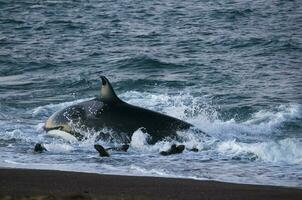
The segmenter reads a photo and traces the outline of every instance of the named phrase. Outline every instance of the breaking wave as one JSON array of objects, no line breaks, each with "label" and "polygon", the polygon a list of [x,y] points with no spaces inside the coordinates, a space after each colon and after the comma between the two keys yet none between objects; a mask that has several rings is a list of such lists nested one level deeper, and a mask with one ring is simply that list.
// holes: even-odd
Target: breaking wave
[{"label": "breaking wave", "polygon": [[[263,167],[273,164],[280,166],[287,165],[294,166],[302,164],[302,141],[300,135],[288,135],[283,130],[283,126],[298,126],[302,118],[302,106],[298,104],[286,104],[253,112],[248,119],[239,121],[235,117],[227,120],[220,117],[218,110],[207,97],[197,97],[187,93],[171,94],[160,94],[144,92],[128,91],[119,95],[123,100],[129,103],[170,115],[191,123],[203,132],[192,130],[177,132],[182,140],[178,141],[168,138],[151,145],[147,143],[151,136],[140,129],[134,132],[131,138],[130,147],[128,153],[121,153],[109,152],[113,156],[105,159],[99,158],[93,146],[96,142],[107,148],[122,145],[118,141],[104,140],[97,140],[98,132],[92,131],[83,132],[86,139],[82,141],[66,140],[47,133],[42,129],[45,119],[55,112],[68,106],[91,99],[83,99],[67,102],[36,107],[27,112],[39,123],[28,125],[17,123],[12,126],[4,121],[0,121],[4,126],[0,130],[1,134],[0,145],[9,149],[16,148],[19,156],[10,157],[10,151],[4,153],[0,162],[2,166],[30,168],[57,169],[73,171],[80,171],[104,173],[180,177],[193,177],[199,179],[213,179],[210,175],[195,167],[201,164],[207,167],[212,161],[221,162],[238,162],[243,160]],[[178,155],[178,159],[169,158],[158,158],[159,152],[168,150],[172,144],[184,144],[186,148],[183,154]],[[48,150],[45,156],[38,156],[33,153],[33,147],[36,142],[43,143]],[[240,182],[240,178],[233,174],[227,177],[223,174],[215,174],[223,180]],[[194,168],[183,169],[184,160],[188,160]],[[199,152],[190,152],[194,148]],[[38,164],[30,165],[34,162],[42,162]],[[26,152],[30,155],[25,156],[22,152]],[[103,130],[109,134],[111,130]],[[267,176],[272,176],[272,172]],[[172,171],[171,166],[174,166]]]},{"label": "breaking wave", "polygon": [[242,157],[243,158],[247,157],[253,159],[259,159],[266,162],[276,163],[295,164],[302,164],[302,139],[291,138],[287,138],[282,140],[277,141],[273,141],[254,143],[248,143],[238,142],[235,140],[221,142],[217,147],[218,151],[233,158],[238,158]]}]

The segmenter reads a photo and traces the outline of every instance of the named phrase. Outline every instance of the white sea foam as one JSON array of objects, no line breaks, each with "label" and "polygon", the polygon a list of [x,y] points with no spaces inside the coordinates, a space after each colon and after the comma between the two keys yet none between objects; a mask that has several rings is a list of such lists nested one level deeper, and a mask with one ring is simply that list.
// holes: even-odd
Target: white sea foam
[{"label": "white sea foam", "polygon": [[256,125],[258,130],[264,131],[267,130],[271,131],[276,128],[281,126],[284,122],[286,122],[298,119],[298,118],[302,118],[302,106],[298,104],[291,104],[287,105],[282,105],[278,106],[275,110],[271,111],[272,110],[261,110],[253,115],[250,120],[244,122],[244,124],[253,126]]},{"label": "white sea foam", "polygon": [[145,133],[140,129],[138,129],[138,130],[134,132],[131,138],[131,141],[130,146],[135,149],[143,150],[147,150],[149,145],[148,146],[148,141],[147,141],[150,136],[146,133]]},{"label": "white sea foam", "polygon": [[158,151],[161,146],[163,146],[162,143],[164,142],[155,143],[157,144],[153,145],[148,144],[148,140],[152,137],[149,134],[143,131],[141,130],[143,129],[137,129],[133,134],[131,138],[130,147],[132,149],[136,151],[145,152],[151,152]]},{"label": "white sea foam", "polygon": [[252,154],[256,155],[260,159],[266,162],[278,163],[297,164],[302,164],[302,140],[294,138],[287,138],[282,140],[277,141],[273,141],[254,143],[247,143],[239,142],[232,140],[222,142],[217,146],[217,150],[222,153],[232,156],[240,156],[244,157],[245,155]]},{"label": "white sea foam", "polygon": [[302,118],[302,109],[301,105],[295,104],[291,104],[287,105],[281,105],[277,107],[274,111],[268,110],[261,110],[252,115],[252,116],[248,121],[238,122],[234,119],[224,121],[218,118],[209,116],[205,113],[202,112],[196,117],[191,120],[196,126],[207,133],[220,138],[227,138],[234,137],[236,138],[245,135],[253,135],[253,137],[258,137],[255,135],[266,135],[271,134],[278,130],[286,122],[290,122]]},{"label": "white sea foam", "polygon": [[[48,136],[43,129],[45,118],[57,111],[66,107],[90,99],[81,99],[75,101],[38,107],[30,111],[37,122],[37,125],[20,122],[9,124],[5,121],[0,121],[4,125],[0,129],[0,139],[21,139],[21,145],[15,144],[12,148],[0,147],[4,152],[0,161],[1,166],[54,169],[103,173],[177,177],[194,177],[198,179],[207,178],[229,181],[244,182],[251,179],[251,183],[268,183],[270,179],[275,184],[280,184],[280,178],[278,174],[287,174],[290,178],[282,178],[282,184],[289,185],[298,185],[295,181],[301,174],[299,167],[302,163],[302,140],[291,134],[291,138],[286,138],[283,127],[300,121],[302,117],[302,107],[298,104],[286,104],[260,110],[244,121],[237,121],[235,117],[228,120],[223,120],[209,99],[202,97],[196,97],[187,93],[173,94],[157,94],[145,92],[128,91],[119,96],[126,102],[173,116],[189,122],[210,136],[208,137],[200,132],[190,130],[177,133],[183,139],[179,141],[168,139],[160,141],[153,145],[148,144],[150,135],[139,129],[135,131],[131,139],[129,152],[110,152],[111,156],[107,158],[99,157],[93,146],[99,133],[93,130],[80,130],[86,139],[72,142]],[[172,144],[184,144],[188,149],[193,148],[199,149],[198,153],[186,151],[182,154],[165,157],[159,157],[159,152],[169,149]],[[48,153],[36,154],[32,153],[33,143],[42,143],[48,149]],[[120,145],[118,141],[104,140],[96,141],[105,147],[110,147]],[[220,172],[222,168],[229,169],[228,172]],[[243,170],[239,163],[244,163],[245,167]],[[190,166],[185,166],[185,162],[190,162]],[[272,165],[277,167],[265,170]],[[10,153],[13,149],[19,154],[15,156],[16,152]],[[111,134],[110,130],[101,131]],[[245,162],[236,162],[243,158]],[[258,176],[257,172],[264,173]]]},{"label": "white sea foam", "polygon": [[70,152],[70,151],[74,150],[74,147],[69,144],[63,143],[61,144],[53,142],[54,143],[44,144],[44,145],[47,150],[51,152],[58,153]]},{"label": "white sea foam", "polygon": [[191,95],[186,93],[176,94],[154,94],[146,92],[141,93],[141,92],[132,91],[128,91],[120,95],[120,97],[129,103],[134,105],[138,105],[149,109],[162,112],[181,119],[186,119],[195,115],[202,109],[206,110],[209,108],[207,100],[203,97],[195,97]]},{"label": "white sea foam", "polygon": [[2,133],[0,136],[0,139],[8,140],[15,139],[21,140],[27,142],[36,142],[40,141],[43,137],[44,136],[34,133],[29,133],[25,131],[27,130],[20,129],[18,128],[13,130],[7,131],[5,131],[3,135]]},{"label": "white sea foam", "polygon": [[170,175],[163,169],[151,169],[151,170],[143,168],[143,167],[138,166],[134,165],[130,165],[129,169],[129,173],[137,175],[143,175],[154,176],[169,177]]}]

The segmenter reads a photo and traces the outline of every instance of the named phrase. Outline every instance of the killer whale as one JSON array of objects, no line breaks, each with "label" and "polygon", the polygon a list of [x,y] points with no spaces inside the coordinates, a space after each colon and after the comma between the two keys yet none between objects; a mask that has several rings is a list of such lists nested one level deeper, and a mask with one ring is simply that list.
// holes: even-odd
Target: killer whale
[{"label": "killer whale", "polygon": [[84,137],[78,129],[86,129],[90,130],[101,131],[102,137],[110,136],[102,131],[106,128],[117,134],[113,136],[119,138],[124,143],[129,143],[132,135],[136,130],[140,129],[146,131],[151,136],[148,142],[152,144],[167,137],[177,137],[177,131],[186,130],[192,128],[191,124],[176,118],[127,103],[118,98],[110,82],[105,76],[101,76],[101,86],[100,95],[96,98],[73,105],[58,111],[49,117],[45,123],[44,128],[46,131],[59,130],[66,132],[74,136],[81,141]]}]

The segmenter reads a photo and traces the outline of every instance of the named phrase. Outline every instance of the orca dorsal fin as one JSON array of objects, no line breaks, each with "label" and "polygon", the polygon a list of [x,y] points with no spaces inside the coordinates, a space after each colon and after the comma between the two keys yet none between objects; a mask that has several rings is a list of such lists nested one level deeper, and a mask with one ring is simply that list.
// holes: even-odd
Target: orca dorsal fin
[{"label": "orca dorsal fin", "polygon": [[121,102],[121,101],[115,93],[112,86],[111,85],[109,81],[105,76],[101,76],[101,80],[102,80],[101,84],[100,99],[105,102]]}]

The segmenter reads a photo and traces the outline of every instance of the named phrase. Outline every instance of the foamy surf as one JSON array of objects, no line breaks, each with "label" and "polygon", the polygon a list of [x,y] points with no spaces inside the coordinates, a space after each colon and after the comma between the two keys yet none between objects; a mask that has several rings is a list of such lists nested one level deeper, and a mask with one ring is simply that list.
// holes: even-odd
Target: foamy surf
[{"label": "foamy surf", "polygon": [[[300,104],[286,104],[260,110],[254,112],[245,120],[239,120],[232,118],[226,120],[220,117],[216,107],[212,106],[211,101],[204,97],[195,97],[187,93],[181,93],[177,95],[148,93],[146,92],[128,91],[120,95],[122,99],[129,103],[177,117],[189,122],[207,134],[190,130],[178,133],[181,141],[174,140],[167,138],[152,145],[148,144],[149,134],[139,129],[133,133],[128,152],[118,152],[110,151],[111,157],[107,158],[100,158],[93,147],[96,142],[107,148],[122,145],[116,141],[104,140],[97,141],[98,132],[91,130],[80,130],[86,139],[79,141],[69,133],[58,130],[53,130],[46,133],[43,128],[46,117],[53,113],[70,105],[87,100],[83,99],[64,103],[40,106],[31,110],[34,119],[40,119],[37,124],[24,126],[18,124],[13,127],[7,124],[2,127],[10,127],[10,130],[1,129],[1,140],[7,142],[16,140],[21,141],[16,145],[6,146],[7,150],[2,155],[1,166],[68,170],[69,171],[80,171],[113,174],[123,174],[172,177],[183,177],[199,179],[211,179],[235,182],[245,182],[263,184],[299,185],[296,180],[301,174],[299,168],[302,159],[301,138],[283,135],[282,129],[285,125],[298,123],[302,116],[302,109]],[[160,156],[159,152],[168,150],[172,144],[183,144],[187,147],[182,154],[165,157]],[[33,153],[33,147],[35,143],[43,143],[49,151],[38,155]],[[254,172],[267,170],[259,180]],[[278,177],[280,173],[291,173],[290,178]],[[270,140],[276,135],[283,136],[278,139]],[[198,149],[198,152],[190,152],[191,148]],[[111,130],[103,130],[109,134]],[[243,167],[241,162],[246,162]],[[11,153],[15,150],[19,153]],[[271,168],[271,165],[279,166]],[[223,173],[223,169],[229,169]],[[243,178],[241,173],[246,174]]]},{"label": "foamy surf", "polygon": [[261,161],[279,164],[281,163],[288,164],[302,164],[302,140],[294,138],[287,138],[282,140],[276,141],[271,141],[255,143],[248,143],[238,142],[235,140],[221,142],[217,147],[217,150],[223,154],[233,157],[241,157],[243,158],[248,157],[261,160]]}]

